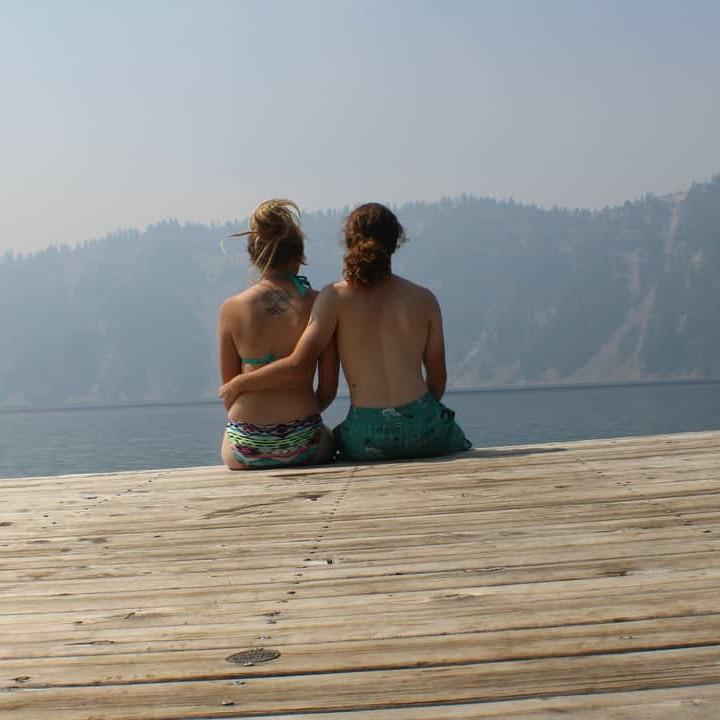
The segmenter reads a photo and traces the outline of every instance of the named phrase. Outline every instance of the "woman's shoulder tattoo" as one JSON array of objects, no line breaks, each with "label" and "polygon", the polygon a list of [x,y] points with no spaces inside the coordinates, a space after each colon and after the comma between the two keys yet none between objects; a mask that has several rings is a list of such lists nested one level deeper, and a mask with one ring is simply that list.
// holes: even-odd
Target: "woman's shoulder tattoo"
[{"label": "woman's shoulder tattoo", "polygon": [[260,298],[264,310],[268,315],[277,316],[285,314],[292,301],[292,296],[290,292],[284,290],[272,289],[268,289],[263,292]]}]

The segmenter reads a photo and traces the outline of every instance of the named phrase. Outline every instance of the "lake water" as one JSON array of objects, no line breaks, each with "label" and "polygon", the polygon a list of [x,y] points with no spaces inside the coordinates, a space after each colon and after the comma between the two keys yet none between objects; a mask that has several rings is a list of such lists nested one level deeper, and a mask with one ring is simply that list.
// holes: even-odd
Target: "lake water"
[{"label": "lake water", "polygon": [[[209,465],[219,464],[219,444],[225,416],[218,403],[197,404],[15,412],[0,413],[0,478],[28,476]],[[496,391],[457,392],[448,394],[443,402],[456,411],[458,420],[476,447],[720,429],[720,383]],[[341,421],[347,411],[349,401],[340,397],[325,415],[327,424],[334,425]]]}]

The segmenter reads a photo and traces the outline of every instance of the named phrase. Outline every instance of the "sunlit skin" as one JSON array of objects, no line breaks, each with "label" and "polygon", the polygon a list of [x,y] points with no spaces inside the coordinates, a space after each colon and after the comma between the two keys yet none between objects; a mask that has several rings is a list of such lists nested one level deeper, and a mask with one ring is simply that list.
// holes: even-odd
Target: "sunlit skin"
[{"label": "sunlit skin", "polygon": [[[300,297],[293,285],[284,276],[298,273],[299,261],[267,272],[260,281],[245,291],[226,300],[221,307],[218,327],[220,374],[224,383],[235,377],[248,377],[262,370],[262,366],[244,363],[242,358],[262,358],[271,350],[277,356],[289,355],[307,324],[318,292],[310,290],[305,297]],[[325,343],[320,353],[300,371],[294,374],[291,382],[282,381],[274,385],[252,388],[242,394],[223,398],[229,420],[271,425],[309,416],[323,411],[334,399],[338,385],[339,365],[335,344],[331,337]],[[326,462],[331,458],[333,449],[332,437],[324,427],[321,443],[314,462]],[[230,469],[247,469],[233,457],[227,438],[224,433],[221,452],[223,461]],[[318,367],[318,390],[313,390],[313,377]]]},{"label": "sunlit skin", "polygon": [[394,407],[415,401],[429,390],[439,401],[445,391],[446,379],[446,365],[441,313],[437,300],[430,291],[403,278],[393,274],[371,288],[358,288],[341,281],[325,286],[313,306],[308,324],[293,351],[286,357],[263,367],[252,373],[239,375],[221,385],[219,395],[228,406],[245,393],[302,383],[332,339],[336,337],[338,353],[349,388],[353,405],[361,407]]}]

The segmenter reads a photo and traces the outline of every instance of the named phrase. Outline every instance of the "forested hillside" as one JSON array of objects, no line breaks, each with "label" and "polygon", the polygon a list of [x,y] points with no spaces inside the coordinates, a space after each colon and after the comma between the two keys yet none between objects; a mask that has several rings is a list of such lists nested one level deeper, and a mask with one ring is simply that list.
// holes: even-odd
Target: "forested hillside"
[{"label": "forested hillside", "polygon": [[[396,255],[395,270],[433,288],[443,305],[452,386],[720,377],[720,177],[676,197],[649,197],[600,211],[550,209],[469,197],[403,206],[397,210],[411,240]],[[8,255],[0,261],[0,407],[42,407],[84,403],[179,401],[213,398],[218,384],[214,333],[217,309],[223,299],[252,282],[241,241],[227,240],[228,256],[222,254],[219,241],[244,223],[209,226],[166,221],[139,232],[122,232],[73,248],[53,248],[25,257]],[[318,286],[338,276],[341,262],[340,231],[344,210],[306,215],[303,223],[309,238],[307,275]]]}]

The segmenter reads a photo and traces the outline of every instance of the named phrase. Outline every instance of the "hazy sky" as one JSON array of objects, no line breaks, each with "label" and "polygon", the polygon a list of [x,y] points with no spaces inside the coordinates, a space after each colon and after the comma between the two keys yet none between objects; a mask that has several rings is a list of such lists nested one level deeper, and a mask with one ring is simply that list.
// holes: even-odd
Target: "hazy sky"
[{"label": "hazy sky", "polygon": [[0,0],[0,249],[36,249],[52,243],[75,243],[123,227],[142,227],[161,219],[219,221],[245,216],[255,203],[270,196],[290,196],[308,210],[342,206],[372,199],[396,202],[470,193],[549,205],[597,207],[639,197],[643,192],[670,193],[720,172],[720,0],[492,0],[287,0],[142,0]]}]

